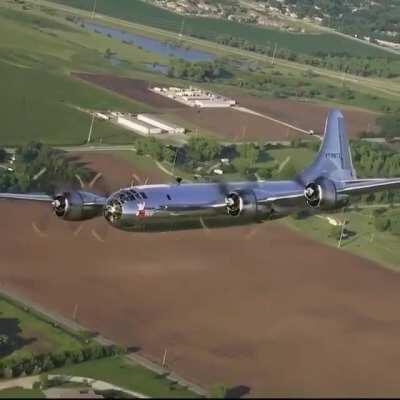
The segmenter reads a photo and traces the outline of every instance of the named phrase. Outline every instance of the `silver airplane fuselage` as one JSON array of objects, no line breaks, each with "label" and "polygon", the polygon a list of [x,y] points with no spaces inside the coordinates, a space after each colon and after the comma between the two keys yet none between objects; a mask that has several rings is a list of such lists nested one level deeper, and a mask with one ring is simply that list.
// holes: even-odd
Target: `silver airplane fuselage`
[{"label": "silver airplane fuselage", "polygon": [[305,199],[301,197],[288,198],[284,204],[274,204],[272,196],[276,193],[289,195],[294,192],[303,191],[302,185],[295,181],[261,181],[257,182],[243,182],[227,183],[224,187],[227,193],[222,193],[220,183],[207,183],[164,185],[148,185],[125,188],[118,191],[109,197],[106,202],[104,214],[106,218],[114,227],[129,231],[167,231],[173,229],[179,229],[210,226],[211,227],[253,223],[265,220],[282,217],[292,212],[307,207]]}]

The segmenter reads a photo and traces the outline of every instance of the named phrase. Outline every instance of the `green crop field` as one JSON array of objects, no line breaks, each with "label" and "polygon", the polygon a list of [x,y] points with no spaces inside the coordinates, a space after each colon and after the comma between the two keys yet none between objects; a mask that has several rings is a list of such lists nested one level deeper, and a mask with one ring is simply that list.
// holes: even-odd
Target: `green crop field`
[{"label": "green crop field", "polygon": [[159,375],[132,362],[119,357],[114,357],[100,360],[91,361],[72,366],[68,366],[54,371],[55,374],[62,374],[96,379],[108,382],[129,390],[136,391],[152,397],[161,398],[169,397],[176,398],[193,398],[198,397],[187,389],[171,382],[164,377]]},{"label": "green crop field", "polygon": [[6,335],[7,340],[4,344],[0,345],[0,356],[3,362],[10,358],[18,360],[34,355],[48,353],[54,351],[76,350],[82,347],[81,341],[66,332],[60,328],[54,327],[50,322],[38,317],[35,313],[28,312],[0,297],[0,335]]},{"label": "green crop field", "polygon": [[[264,45],[268,42],[275,43],[282,47],[298,52],[310,54],[320,51],[336,53],[343,52],[356,56],[385,57],[398,57],[395,55],[391,55],[383,50],[369,46],[365,44],[330,33],[312,34],[298,34],[285,32],[274,29],[263,28],[252,25],[246,25],[225,20],[197,17],[185,17],[185,34],[193,34],[208,39],[212,39],[221,34],[231,35],[245,39],[257,44]],[[180,33],[183,17],[139,0],[121,0],[115,1],[97,0],[97,11],[100,13],[138,23]],[[66,5],[92,11],[93,5],[93,0],[52,0]]]},{"label": "green crop field", "polygon": [[8,389],[0,390],[0,399],[4,398],[5,399],[13,398],[14,399],[19,399],[40,398],[45,398],[45,397],[44,393],[39,390],[31,389],[24,389],[16,387],[17,388],[12,388]]},{"label": "green crop field", "polygon": [[[7,96],[0,96],[0,106],[2,110],[2,119],[0,141],[1,145],[14,145],[28,142],[30,140],[39,140],[51,144],[83,144],[88,135],[91,121],[91,117],[87,114],[74,108],[79,107],[95,109],[114,109],[130,111],[135,111],[147,109],[132,102],[121,99],[89,85],[62,75],[49,73],[41,70],[20,68],[0,62],[0,93],[8,93]],[[129,138],[129,133],[106,122],[97,122],[94,128],[96,137],[101,137],[106,142],[114,137],[124,137]]]}]

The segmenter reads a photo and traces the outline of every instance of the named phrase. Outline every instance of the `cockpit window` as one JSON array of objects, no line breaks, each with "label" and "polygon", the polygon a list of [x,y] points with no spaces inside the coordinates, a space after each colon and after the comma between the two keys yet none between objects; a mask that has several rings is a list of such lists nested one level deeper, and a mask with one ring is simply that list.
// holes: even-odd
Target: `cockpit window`
[{"label": "cockpit window", "polygon": [[119,197],[120,197],[120,201],[124,203],[127,199],[127,195],[125,193],[121,193]]},{"label": "cockpit window", "polygon": [[171,200],[171,197],[168,193],[166,196],[168,200]]},{"label": "cockpit window", "polygon": [[141,195],[143,199],[147,199],[147,197],[146,193],[142,192],[140,192]]}]

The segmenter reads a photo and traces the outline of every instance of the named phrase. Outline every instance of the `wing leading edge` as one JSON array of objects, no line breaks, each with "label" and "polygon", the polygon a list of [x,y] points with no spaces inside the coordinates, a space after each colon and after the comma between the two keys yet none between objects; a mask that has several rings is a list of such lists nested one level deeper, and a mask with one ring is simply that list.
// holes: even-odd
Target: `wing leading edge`
[{"label": "wing leading edge", "polygon": [[8,193],[0,193],[0,199],[19,200],[32,201],[47,202],[51,202],[55,199],[53,197],[46,194],[38,193],[40,194],[28,194]]}]

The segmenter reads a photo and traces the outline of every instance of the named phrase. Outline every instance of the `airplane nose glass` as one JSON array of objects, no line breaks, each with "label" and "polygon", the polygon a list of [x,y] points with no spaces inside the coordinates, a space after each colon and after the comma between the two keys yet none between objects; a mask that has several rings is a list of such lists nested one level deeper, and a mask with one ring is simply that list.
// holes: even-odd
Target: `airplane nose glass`
[{"label": "airplane nose glass", "polygon": [[113,199],[107,203],[104,210],[104,215],[107,220],[112,223],[121,219],[122,215],[122,208],[121,204],[117,199]]}]

